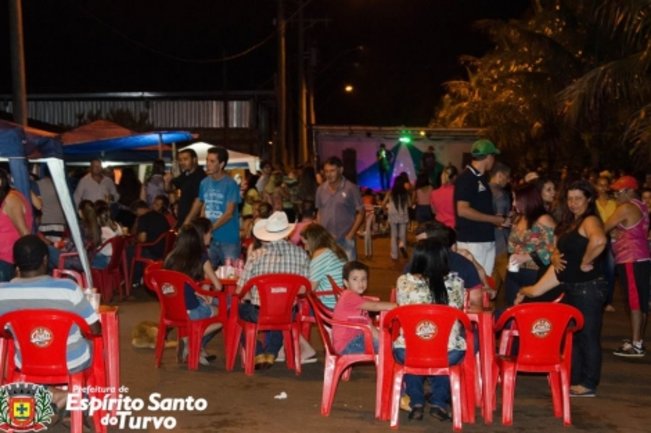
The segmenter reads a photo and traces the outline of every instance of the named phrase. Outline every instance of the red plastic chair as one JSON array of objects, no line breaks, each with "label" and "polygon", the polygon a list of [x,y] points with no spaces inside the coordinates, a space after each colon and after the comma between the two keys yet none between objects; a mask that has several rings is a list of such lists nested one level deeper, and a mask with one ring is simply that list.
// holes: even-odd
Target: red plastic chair
[{"label": "red plastic chair", "polygon": [[[42,384],[67,384],[69,393],[76,393],[78,400],[82,398],[81,389],[88,387],[89,396],[101,399],[104,397],[99,390],[106,389],[106,375],[103,364],[103,344],[101,336],[93,335],[89,326],[82,317],[72,313],[59,310],[40,309],[14,311],[0,317],[0,335],[4,341],[1,362],[7,366],[1,377],[2,383],[27,382]],[[75,324],[85,339],[92,341],[92,364],[85,370],[75,373],[69,373],[66,358],[68,337],[70,330]],[[82,433],[83,412],[74,409],[71,413],[71,432]],[[11,339],[20,346],[21,364],[20,371],[15,367],[13,352],[15,344],[7,344]],[[103,411],[99,410],[93,413],[95,431],[106,432],[107,428],[100,423]]]},{"label": "red plastic chair", "polygon": [[[318,329],[322,339],[325,352],[325,361],[323,386],[321,408],[321,415],[329,416],[338,384],[340,379],[347,380],[350,375],[350,368],[353,364],[364,363],[377,363],[377,357],[374,352],[372,344],[372,335],[371,330],[368,325],[337,321],[332,318],[332,311],[327,308],[313,292],[308,292],[308,300],[313,309]],[[365,335],[365,352],[362,354],[355,354],[343,355],[339,354],[334,350],[334,346],[331,335],[332,325],[342,326],[362,331]]]},{"label": "red plastic chair", "polygon": [[[307,299],[299,299],[299,310],[301,325],[301,332],[304,338],[308,341],[310,341],[312,325],[316,324],[316,320],[311,313],[310,305],[307,301]],[[315,291],[311,290],[314,295],[318,297],[327,296],[334,296],[337,301],[343,290],[343,289],[339,287],[330,275],[326,275],[331,285],[331,290],[325,291]]]},{"label": "red plastic chair", "polygon": [[582,313],[574,307],[565,304],[544,302],[523,304],[508,308],[502,315],[496,325],[496,331],[502,331],[507,323],[513,321],[519,333],[519,344],[518,353],[513,356],[499,356],[497,360],[502,386],[502,424],[512,425],[516,376],[518,372],[547,373],[553,401],[554,415],[562,418],[565,426],[571,425],[570,403],[569,390],[573,333],[581,329],[584,322]]},{"label": "red plastic chair", "polygon": [[[188,337],[188,368],[192,370],[198,370],[202,338],[207,327],[216,323],[222,323],[225,341],[228,341],[228,324],[226,296],[224,292],[206,291],[199,288],[196,282],[183,273],[160,268],[160,263],[154,263],[152,269],[145,269],[145,284],[157,294],[161,309],[155,353],[156,366],[160,367],[164,349],[165,337],[168,327],[174,327],[178,329],[177,338]],[[184,284],[191,286],[194,291],[199,294],[219,299],[218,311],[216,316],[199,320],[189,320],[187,312],[184,295]]]},{"label": "red plastic chair", "polygon": [[[381,417],[387,416],[386,405],[390,402],[390,415],[391,427],[398,427],[399,403],[404,374],[410,374],[427,376],[438,375],[450,375],[453,418],[453,427],[455,431],[461,431],[463,421],[474,423],[474,384],[475,357],[466,355],[459,365],[448,365],[448,339],[453,326],[458,320],[465,329],[468,336],[472,335],[471,325],[466,315],[460,310],[444,305],[418,304],[401,306],[388,312],[383,318],[381,325],[382,351],[380,355],[382,378],[377,392],[381,394],[378,399],[385,409],[380,411]],[[392,343],[400,334],[401,330],[406,344],[404,365],[398,363],[394,360]],[[474,354],[473,338],[466,338],[467,349],[466,354]]]},{"label": "red plastic chair", "polygon": [[[131,261],[130,276],[130,281],[133,282],[135,265],[141,262],[145,267],[158,259],[164,259],[173,248],[177,235],[172,229],[160,234],[154,241],[141,243],[136,242],[134,246],[134,255]],[[155,246],[161,243],[164,243],[164,251],[162,257],[155,259],[143,257],[142,252],[144,248]]]},{"label": "red plastic chair", "polygon": [[[121,285],[124,283],[128,290],[129,285],[126,259],[125,258],[125,243],[126,237],[120,235],[109,239],[104,242],[91,253],[89,253],[88,260],[92,263],[94,256],[105,247],[110,244],[112,247],[112,254],[108,264],[105,268],[91,268],[92,280],[102,297],[102,302],[106,303],[110,302],[113,297],[114,289],[117,288],[122,298],[122,292]],[[62,253],[59,258],[58,269],[65,270],[65,258],[69,257],[78,256],[78,252],[71,252],[69,253]]]},{"label": "red plastic chair", "polygon": [[[231,326],[227,350],[228,359],[226,368],[229,372],[233,370],[243,330],[245,334],[245,346],[242,350],[241,357],[243,362],[246,375],[253,375],[256,340],[257,332],[262,331],[283,331],[285,353],[287,368],[294,369],[298,376],[301,372],[300,351],[299,339],[301,327],[299,313],[293,318],[293,308],[301,289],[309,289],[310,283],[308,279],[299,274],[268,274],[255,277],[246,282],[239,296],[235,295],[231,304],[231,314],[229,320]],[[253,287],[257,288],[260,300],[257,324],[239,319],[238,303]]]},{"label": "red plastic chair", "polygon": [[55,278],[66,278],[74,280],[79,287],[83,289],[88,287],[85,277],[83,273],[72,270],[66,269],[62,269],[54,268],[51,275]]}]

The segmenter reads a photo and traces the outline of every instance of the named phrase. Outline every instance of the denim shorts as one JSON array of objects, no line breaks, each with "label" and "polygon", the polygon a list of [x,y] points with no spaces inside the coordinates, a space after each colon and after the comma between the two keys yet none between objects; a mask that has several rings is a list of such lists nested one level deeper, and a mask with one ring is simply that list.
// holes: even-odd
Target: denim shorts
[{"label": "denim shorts", "polygon": [[201,303],[198,307],[191,310],[187,310],[188,317],[192,320],[200,320],[208,318],[214,315],[213,310],[209,305]]}]

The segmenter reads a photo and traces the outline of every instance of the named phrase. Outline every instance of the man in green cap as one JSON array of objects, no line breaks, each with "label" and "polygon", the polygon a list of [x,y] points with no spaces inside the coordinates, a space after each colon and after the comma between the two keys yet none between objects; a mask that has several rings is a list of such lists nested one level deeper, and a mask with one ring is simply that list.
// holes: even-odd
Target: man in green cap
[{"label": "man in green cap", "polygon": [[495,161],[495,155],[499,155],[500,151],[490,140],[480,139],[473,143],[471,151],[472,161],[458,177],[455,182],[454,199],[457,219],[456,224],[458,248],[469,250],[488,275],[492,275],[495,261],[495,227],[510,227],[510,222],[507,216],[495,215],[491,190],[488,180],[487,174],[491,169]]}]

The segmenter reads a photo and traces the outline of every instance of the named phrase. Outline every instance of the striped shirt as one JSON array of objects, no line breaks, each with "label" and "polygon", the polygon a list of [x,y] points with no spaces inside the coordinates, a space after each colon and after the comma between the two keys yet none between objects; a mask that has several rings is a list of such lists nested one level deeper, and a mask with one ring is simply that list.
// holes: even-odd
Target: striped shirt
[{"label": "striped shirt", "polygon": [[[343,283],[342,272],[345,261],[341,259],[330,249],[326,249],[323,253],[311,260],[310,265],[310,280],[317,282],[317,286],[313,288],[315,292],[332,290],[330,283],[327,277],[329,275],[333,278],[339,287],[343,287]],[[325,306],[331,309],[334,309],[336,302],[335,296],[331,295],[321,296],[320,299]]]},{"label": "striped shirt", "polygon": [[[68,279],[56,279],[46,275],[45,276],[26,279],[16,278],[7,283],[0,283],[0,315],[19,310],[32,309],[51,309],[60,310],[77,314],[89,324],[97,322],[99,317],[76,283]],[[69,371],[73,372],[81,370],[89,363],[91,355],[89,345],[82,336],[78,327],[74,324],[68,336],[67,347],[67,364]],[[16,366],[20,368],[22,364],[20,354],[17,347],[15,360]]]},{"label": "striped shirt", "polygon": [[[304,250],[285,240],[265,243],[258,249],[253,251],[248,258],[238,282],[238,289],[244,286],[249,279],[258,276],[273,273],[284,273],[301,275],[309,279],[309,258]],[[253,287],[248,293],[250,300],[253,305],[261,305],[257,288]]]}]

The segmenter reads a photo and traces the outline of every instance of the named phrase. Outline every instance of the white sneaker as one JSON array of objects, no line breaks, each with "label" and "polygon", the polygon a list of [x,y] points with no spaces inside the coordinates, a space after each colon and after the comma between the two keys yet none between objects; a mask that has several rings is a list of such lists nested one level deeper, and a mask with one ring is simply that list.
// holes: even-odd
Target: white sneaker
[{"label": "white sneaker", "polygon": [[276,357],[275,362],[284,362],[286,361],[286,357],[285,353],[284,346],[282,346],[278,353]]}]

